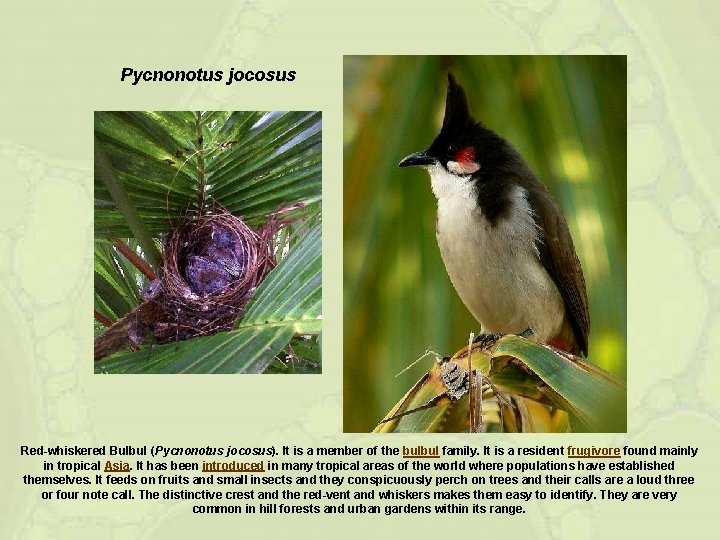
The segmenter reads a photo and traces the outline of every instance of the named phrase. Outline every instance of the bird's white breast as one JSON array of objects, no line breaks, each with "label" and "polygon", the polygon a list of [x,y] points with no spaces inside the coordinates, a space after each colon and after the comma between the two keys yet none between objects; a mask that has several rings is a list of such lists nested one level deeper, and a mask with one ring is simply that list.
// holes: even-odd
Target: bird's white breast
[{"label": "bird's white breast", "polygon": [[540,262],[537,248],[538,230],[524,189],[518,185],[512,190],[510,212],[492,224],[486,219],[477,203],[476,188],[471,178],[450,174],[439,164],[428,168],[431,178],[432,189],[438,200],[437,239],[448,274],[462,301],[481,324],[484,332],[518,333],[530,328],[540,340],[547,341],[558,333],[563,321],[565,309],[560,293]]}]

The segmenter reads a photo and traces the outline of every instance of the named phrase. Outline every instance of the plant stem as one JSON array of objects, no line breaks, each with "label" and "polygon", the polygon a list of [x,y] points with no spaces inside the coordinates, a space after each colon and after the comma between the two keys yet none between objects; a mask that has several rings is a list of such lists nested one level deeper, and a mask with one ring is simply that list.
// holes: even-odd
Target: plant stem
[{"label": "plant stem", "polygon": [[94,360],[97,361],[120,350],[127,348],[132,347],[134,344],[130,336],[131,327],[135,326],[135,333],[140,333],[149,332],[150,326],[160,315],[163,309],[155,302],[151,300],[144,302],[130,312],[122,318],[116,321],[106,329],[104,333],[97,337],[94,342]]},{"label": "plant stem", "polygon": [[117,238],[112,238],[111,240],[116,249],[132,264],[151,281],[157,277],[155,272],[150,265],[149,265],[136,253],[130,249],[127,245]]},{"label": "plant stem", "polygon": [[205,195],[206,185],[205,170],[204,153],[201,118],[201,112],[195,112],[196,119],[195,123],[196,129],[196,147],[197,151],[196,156],[198,167],[199,181],[198,200],[199,202],[198,215],[203,215],[205,211]]},{"label": "plant stem", "polygon": [[103,151],[99,142],[95,137],[95,169],[111,196],[119,211],[125,219],[129,227],[151,263],[158,268],[162,265],[162,258],[151,237],[129,196],[116,175],[109,160]]},{"label": "plant stem", "polygon": [[101,324],[106,327],[108,327],[112,325],[112,321],[108,318],[96,310],[94,310],[94,316],[95,320],[99,322]]}]

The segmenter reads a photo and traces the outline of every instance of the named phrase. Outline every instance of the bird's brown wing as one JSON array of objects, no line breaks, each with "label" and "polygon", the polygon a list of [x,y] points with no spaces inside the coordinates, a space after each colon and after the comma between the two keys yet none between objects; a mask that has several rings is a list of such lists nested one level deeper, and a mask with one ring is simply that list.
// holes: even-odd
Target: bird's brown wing
[{"label": "bird's brown wing", "polygon": [[541,236],[538,248],[541,262],[557,286],[565,302],[570,321],[577,344],[581,352],[587,356],[588,335],[590,326],[587,295],[584,277],[567,224],[557,204],[546,189],[542,188],[529,190],[530,201],[535,213],[536,222],[541,229]]}]

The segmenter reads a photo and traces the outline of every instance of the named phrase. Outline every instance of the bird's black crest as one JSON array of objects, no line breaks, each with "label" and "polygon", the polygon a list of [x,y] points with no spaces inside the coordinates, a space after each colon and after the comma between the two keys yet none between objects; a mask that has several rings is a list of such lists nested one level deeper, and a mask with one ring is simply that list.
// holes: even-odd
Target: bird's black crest
[{"label": "bird's black crest", "polygon": [[451,73],[448,73],[448,86],[446,100],[445,115],[443,121],[442,130],[448,129],[453,130],[464,127],[469,122],[473,122],[469,109],[467,98],[464,90]]}]

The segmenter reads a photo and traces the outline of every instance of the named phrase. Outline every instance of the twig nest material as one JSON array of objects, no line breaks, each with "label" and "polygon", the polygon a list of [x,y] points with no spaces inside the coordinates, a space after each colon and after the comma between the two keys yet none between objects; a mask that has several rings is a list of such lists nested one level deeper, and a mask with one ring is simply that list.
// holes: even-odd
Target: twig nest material
[{"label": "twig nest material", "polygon": [[192,219],[172,230],[165,240],[161,289],[155,300],[163,309],[165,316],[155,324],[152,331],[157,341],[163,343],[231,329],[244,312],[243,308],[261,281],[274,265],[272,237],[277,227],[271,222],[256,230],[251,229],[242,219],[226,212]]}]

